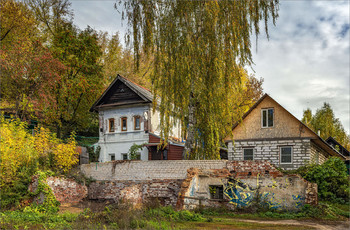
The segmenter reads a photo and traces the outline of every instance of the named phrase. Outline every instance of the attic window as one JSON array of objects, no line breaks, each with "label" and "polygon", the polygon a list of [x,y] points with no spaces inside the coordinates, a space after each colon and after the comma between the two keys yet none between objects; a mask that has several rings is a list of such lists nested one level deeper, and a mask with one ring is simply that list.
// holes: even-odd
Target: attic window
[{"label": "attic window", "polygon": [[114,118],[110,118],[109,121],[109,132],[114,132],[115,130],[115,119]]},{"label": "attic window", "polygon": [[121,117],[121,130],[123,131],[127,131],[127,117],[123,117],[122,119]]},{"label": "attic window", "polygon": [[263,128],[273,127],[274,125],[274,109],[272,108],[268,108],[270,109],[262,109],[261,112],[261,119],[262,117],[261,121],[262,127]]}]

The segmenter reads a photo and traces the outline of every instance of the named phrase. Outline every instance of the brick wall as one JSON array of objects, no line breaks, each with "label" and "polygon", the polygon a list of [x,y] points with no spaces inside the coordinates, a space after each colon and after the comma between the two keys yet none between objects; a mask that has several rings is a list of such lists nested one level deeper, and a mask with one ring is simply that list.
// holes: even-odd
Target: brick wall
[{"label": "brick wall", "polygon": [[[220,204],[227,206],[236,207],[234,204],[234,198],[221,200],[219,201],[210,199],[209,188],[209,184],[220,185],[231,185],[229,180],[235,180],[239,185],[242,181],[250,186],[244,188],[251,189],[239,191],[245,194],[242,197],[252,196],[256,194],[257,186],[264,187],[263,191],[266,200],[273,202],[268,204],[272,207],[282,207],[291,208],[302,206],[305,202],[317,203],[317,187],[310,183],[295,175],[289,176],[285,176],[279,171],[268,160],[260,161],[239,161],[219,160],[213,161],[197,160],[183,160],[181,161],[118,161],[86,165],[82,165],[81,169],[84,174],[97,180],[89,186],[88,199],[108,199],[116,201],[123,200],[128,201],[137,206],[144,204],[153,199],[157,199],[162,204],[175,206],[179,208],[192,208],[197,206],[203,201],[202,205],[216,206]],[[197,192],[194,187],[202,186]]]},{"label": "brick wall", "polygon": [[115,202],[123,201],[125,202],[129,202],[135,206],[133,207],[138,207],[153,201],[155,198],[163,205],[170,205],[175,206],[180,188],[181,186],[182,180],[149,180],[147,181],[110,181],[106,182],[102,181],[94,182],[89,186],[89,190],[88,199],[106,200],[104,199],[111,200]]},{"label": "brick wall", "polygon": [[156,160],[154,161],[117,161],[101,163],[94,163],[81,165],[81,171],[87,176],[101,181],[138,180],[151,180],[155,179],[159,180],[166,179],[185,179],[187,174],[187,169],[191,168],[208,169],[220,169],[226,167],[227,160],[180,160],[162,161]]},{"label": "brick wall", "polygon": [[[228,148],[228,159],[238,161],[243,160],[243,149],[250,147],[254,148],[254,160],[267,160],[275,165],[284,169],[296,169],[310,161],[311,146],[310,139],[291,139],[289,140],[259,140],[255,141],[241,140],[243,141],[237,140],[235,141],[233,146],[232,142],[229,143]],[[292,157],[292,164],[280,164],[280,146],[291,146],[293,150]]]},{"label": "brick wall", "polygon": [[312,163],[318,164],[322,164],[331,156],[328,153],[321,148],[319,147],[315,144],[311,142],[311,151],[310,158]]},{"label": "brick wall", "polygon": [[[59,177],[47,177],[46,182],[52,190],[55,197],[60,203],[75,203],[79,202],[85,198],[86,198],[88,194],[88,190],[86,186],[84,185],[78,184],[76,181]],[[29,186],[29,191],[35,193],[38,187],[38,176],[36,175],[32,177],[32,180]],[[36,197],[34,198],[34,202],[40,203],[41,204],[43,203],[45,199],[45,194],[41,193]]]}]

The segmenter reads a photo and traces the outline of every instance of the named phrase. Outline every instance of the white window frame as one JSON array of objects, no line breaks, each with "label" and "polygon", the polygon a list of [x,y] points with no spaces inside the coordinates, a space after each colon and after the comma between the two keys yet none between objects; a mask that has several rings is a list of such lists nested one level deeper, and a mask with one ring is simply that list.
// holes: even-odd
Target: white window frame
[{"label": "white window frame", "polygon": [[[280,151],[279,150],[280,154],[280,158],[279,156],[280,160],[279,159],[280,163],[281,164],[293,164],[293,147],[291,146],[281,146],[279,147]],[[282,162],[282,148],[290,148],[291,150],[291,162]]]},{"label": "white window frame", "polygon": [[115,153],[109,153],[109,157],[111,162],[112,160],[112,156],[114,156],[114,160],[116,160],[115,155]]},{"label": "white window frame", "polygon": [[129,158],[128,153],[121,153],[121,159],[124,160],[125,160],[124,157],[125,154],[127,158],[126,160],[130,159]]},{"label": "white window frame", "polygon": [[[275,115],[274,108],[263,108],[265,109],[261,109],[261,127],[264,128],[270,128],[274,127],[275,122],[274,119]],[[273,110],[272,116],[272,120],[273,122],[272,126],[269,126],[268,121],[268,113],[269,115],[268,111],[271,110]],[[266,111],[266,126],[263,125],[263,112]]]},{"label": "white window frame", "polygon": [[255,150],[254,152],[254,147],[244,147],[243,150],[243,160],[245,160],[245,155],[244,151],[247,149],[252,149],[253,151],[253,159],[251,160],[254,160],[254,154]]}]

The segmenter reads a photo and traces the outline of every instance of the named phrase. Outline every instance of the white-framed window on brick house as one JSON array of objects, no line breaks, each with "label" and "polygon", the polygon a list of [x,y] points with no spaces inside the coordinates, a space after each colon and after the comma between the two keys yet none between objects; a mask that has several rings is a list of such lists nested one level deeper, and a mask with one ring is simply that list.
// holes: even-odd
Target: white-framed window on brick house
[{"label": "white-framed window on brick house", "polygon": [[264,128],[273,127],[274,125],[274,109],[272,108],[265,108],[267,109],[262,109],[261,112],[261,122],[262,128]]},{"label": "white-framed window on brick house", "polygon": [[293,148],[290,146],[281,146],[280,149],[280,163],[283,164],[291,164],[292,162]]},{"label": "white-framed window on brick house", "polygon": [[254,148],[243,148],[243,160],[253,160],[254,158]]}]

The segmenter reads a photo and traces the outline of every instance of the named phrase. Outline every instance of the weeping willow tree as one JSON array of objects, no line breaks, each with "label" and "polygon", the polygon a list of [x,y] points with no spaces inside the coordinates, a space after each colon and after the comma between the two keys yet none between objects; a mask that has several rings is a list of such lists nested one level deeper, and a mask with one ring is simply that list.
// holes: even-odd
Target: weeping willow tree
[{"label": "weeping willow tree", "polygon": [[272,18],[274,25],[278,14],[278,0],[216,0],[195,1],[173,0],[132,0],[128,1],[118,1],[116,8],[121,10],[124,18],[128,21],[129,29],[127,40],[133,47],[137,66],[141,51],[154,57],[153,65],[154,71],[151,77],[154,95],[160,100],[154,100],[161,113],[161,134],[165,139],[169,136],[171,128],[177,120],[181,121],[184,133],[187,137],[184,152],[184,158],[193,159],[218,159],[221,140],[231,131],[232,124],[242,116],[242,111],[239,106],[241,95],[246,90],[242,79],[247,79],[247,73],[243,67],[252,65],[251,44],[251,37],[254,33],[257,39],[260,32],[259,21],[264,21],[266,34],[268,37],[268,19]]}]

